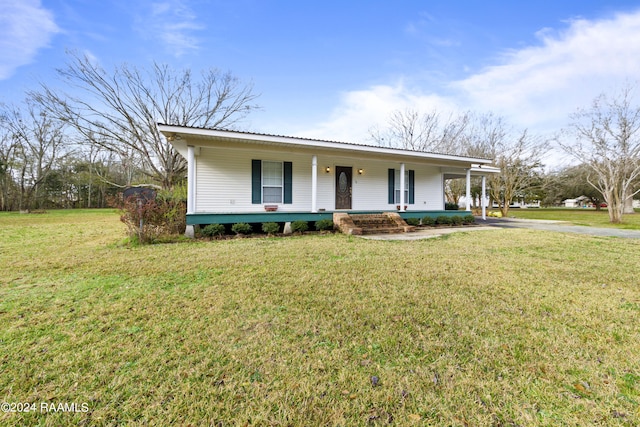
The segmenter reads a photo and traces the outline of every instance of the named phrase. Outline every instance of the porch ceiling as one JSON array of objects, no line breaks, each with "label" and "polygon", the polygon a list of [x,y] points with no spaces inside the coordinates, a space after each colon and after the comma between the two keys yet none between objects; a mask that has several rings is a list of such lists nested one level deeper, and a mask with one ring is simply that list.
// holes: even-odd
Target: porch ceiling
[{"label": "porch ceiling", "polygon": [[[477,165],[471,168],[471,176],[473,177],[484,176],[493,174],[500,173],[500,169],[492,166],[482,165]],[[444,179],[455,179],[466,178],[466,169],[462,168],[457,170],[448,168],[443,170]]]}]

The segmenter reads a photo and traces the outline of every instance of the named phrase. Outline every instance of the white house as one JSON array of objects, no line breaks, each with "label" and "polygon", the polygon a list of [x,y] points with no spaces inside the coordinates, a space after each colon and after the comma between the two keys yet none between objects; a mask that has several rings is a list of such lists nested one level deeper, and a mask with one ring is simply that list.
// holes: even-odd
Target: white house
[{"label": "white house", "polygon": [[326,218],[331,219],[334,212],[361,213],[399,212],[402,218],[432,216],[453,212],[444,210],[444,178],[467,177],[467,194],[470,194],[470,177],[495,173],[499,170],[490,166],[492,160],[303,138],[159,124],[159,130],[188,162],[187,232],[193,232],[193,226],[213,223],[315,221]]}]

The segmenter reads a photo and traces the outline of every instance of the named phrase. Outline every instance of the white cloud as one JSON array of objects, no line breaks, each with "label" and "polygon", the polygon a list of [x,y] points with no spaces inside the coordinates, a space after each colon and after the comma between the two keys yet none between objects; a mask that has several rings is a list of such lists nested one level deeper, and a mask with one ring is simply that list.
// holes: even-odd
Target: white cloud
[{"label": "white cloud", "polygon": [[[528,127],[532,132],[545,134],[557,131],[568,124],[570,114],[579,107],[586,106],[600,93],[618,89],[629,81],[634,82],[640,74],[640,11],[632,13],[619,14],[607,19],[589,21],[584,19],[570,20],[563,31],[542,30],[537,33],[540,44],[504,53],[500,64],[488,67],[461,81],[453,81],[443,87],[418,89],[401,84],[380,85],[344,93],[327,120],[298,134],[313,137],[343,140],[353,142],[365,142],[370,127],[386,123],[391,111],[407,107],[425,111],[437,110],[443,112],[471,110],[481,112],[491,112],[506,117],[511,124],[518,128]],[[407,74],[407,79],[418,78]]]},{"label": "white cloud", "polygon": [[329,119],[310,129],[298,133],[299,136],[357,143],[369,143],[369,129],[373,126],[385,123],[393,111],[409,107],[424,111],[432,111],[435,107],[440,111],[446,110],[451,111],[455,110],[455,106],[447,99],[436,95],[425,95],[409,89],[400,82],[393,85],[379,85],[363,90],[346,92],[342,95],[340,105],[334,109]]},{"label": "white cloud", "polygon": [[620,87],[640,74],[640,17],[640,12],[616,15],[611,19],[592,21],[582,19],[571,21],[567,29],[558,33],[544,28],[537,35],[542,44],[506,53],[501,64],[492,66],[464,80],[452,84],[459,92],[461,102],[474,109],[489,110],[508,117],[517,125],[548,130],[564,126],[568,120],[568,115],[579,107],[588,105],[593,98],[604,91],[609,91]]},{"label": "white cloud", "polygon": [[53,35],[60,31],[54,20],[51,12],[43,8],[39,0],[0,0],[0,50],[0,81],[12,76],[19,67],[31,63],[40,49],[47,47]]},{"label": "white cloud", "polygon": [[199,49],[199,39],[194,33],[205,27],[197,22],[197,16],[184,0],[167,0],[165,1],[151,3],[150,8],[150,14],[138,20],[141,32],[148,38],[161,41],[165,46],[165,50],[178,58],[189,51],[193,51]]}]

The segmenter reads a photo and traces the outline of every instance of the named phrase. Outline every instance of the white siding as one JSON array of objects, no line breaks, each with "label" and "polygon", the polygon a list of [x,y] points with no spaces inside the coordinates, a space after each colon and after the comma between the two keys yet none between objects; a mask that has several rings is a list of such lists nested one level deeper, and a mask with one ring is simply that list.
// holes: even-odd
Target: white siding
[{"label": "white siding", "polygon": [[[311,211],[311,179],[312,157],[315,153],[318,158],[318,178],[317,209],[331,211],[335,209],[335,166],[353,167],[353,189],[352,210],[396,210],[396,205],[388,203],[388,168],[400,169],[400,163],[396,161],[386,161],[382,159],[363,159],[333,156],[319,152],[292,153],[284,150],[251,150],[203,147],[197,159],[196,176],[196,213],[233,213],[264,212],[262,204],[251,204],[251,159],[292,162],[292,204],[278,204],[278,212]],[[441,171],[439,167],[405,163],[406,170],[415,170],[415,203],[408,206],[408,210],[441,210],[444,206],[444,198]],[[358,175],[358,169],[363,169],[363,175]],[[326,167],[330,167],[330,173],[326,173]]]}]

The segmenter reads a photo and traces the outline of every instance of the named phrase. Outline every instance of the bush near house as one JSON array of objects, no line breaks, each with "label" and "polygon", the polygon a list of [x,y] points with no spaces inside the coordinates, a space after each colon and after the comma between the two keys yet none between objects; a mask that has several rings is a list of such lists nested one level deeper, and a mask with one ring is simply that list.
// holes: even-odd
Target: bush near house
[{"label": "bush near house", "polygon": [[474,215],[465,215],[463,218],[463,223],[466,224],[474,224],[476,220]]},{"label": "bush near house", "polygon": [[224,225],[220,224],[210,224],[203,228],[201,232],[203,236],[209,237],[220,236],[225,234],[226,230]]},{"label": "bush near house", "polygon": [[453,216],[449,219],[451,219],[451,224],[454,225],[462,225],[463,221],[463,217],[461,216],[459,216],[455,215],[457,216]]},{"label": "bush near house", "polygon": [[422,225],[427,226],[432,226],[436,224],[436,218],[430,217],[431,216],[426,216],[422,218]]},{"label": "bush near house", "polygon": [[250,224],[244,223],[234,223],[232,227],[232,231],[238,235],[246,235],[251,234],[252,230],[252,228]]},{"label": "bush near house", "polygon": [[109,199],[109,205],[120,210],[120,219],[127,227],[128,234],[131,239],[143,244],[153,243],[167,236],[177,236],[183,234],[186,224],[186,202],[183,192],[179,191],[170,192],[166,191],[160,191],[155,200],[139,201],[137,197],[133,196],[123,199],[122,194]]},{"label": "bush near house", "polygon": [[404,221],[409,225],[412,226],[416,226],[420,225],[420,219],[418,218],[408,218]]},{"label": "bush near house", "polygon": [[278,223],[272,222],[268,222],[266,223],[262,223],[262,231],[270,235],[273,234],[278,233],[280,229],[280,225]]},{"label": "bush near house", "polygon": [[444,215],[443,215],[436,217],[436,224],[439,225],[451,225],[452,223],[452,217]]},{"label": "bush near house", "polygon": [[323,220],[316,221],[315,224],[315,229],[318,231],[329,231],[334,229],[334,224],[332,220],[328,219],[321,219]]},{"label": "bush near house", "polygon": [[304,232],[308,230],[308,222],[306,221],[299,220],[297,221],[293,221],[291,224],[291,228],[292,232],[300,232],[300,233]]},{"label": "bush near house", "polygon": [[459,205],[455,203],[447,202],[445,204],[445,210],[459,210]]}]

